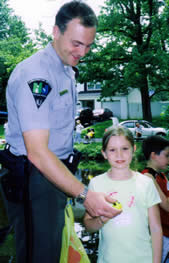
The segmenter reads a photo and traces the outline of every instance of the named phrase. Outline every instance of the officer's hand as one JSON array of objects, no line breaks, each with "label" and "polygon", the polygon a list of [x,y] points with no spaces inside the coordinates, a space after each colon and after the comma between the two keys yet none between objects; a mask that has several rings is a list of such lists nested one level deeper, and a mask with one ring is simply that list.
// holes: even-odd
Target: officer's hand
[{"label": "officer's hand", "polygon": [[87,194],[86,199],[84,203],[84,205],[89,214],[93,217],[102,216],[104,216],[108,218],[112,218],[121,213],[122,211],[122,209],[118,210],[120,209],[113,208],[112,204],[117,200],[112,199],[112,197],[103,193],[99,192],[94,192],[89,190]]}]

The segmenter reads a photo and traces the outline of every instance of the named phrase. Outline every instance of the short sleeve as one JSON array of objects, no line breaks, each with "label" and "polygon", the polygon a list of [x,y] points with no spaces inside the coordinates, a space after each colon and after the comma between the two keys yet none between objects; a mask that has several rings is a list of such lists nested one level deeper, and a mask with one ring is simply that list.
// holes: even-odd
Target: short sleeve
[{"label": "short sleeve", "polygon": [[94,188],[94,181],[95,180],[91,179],[88,186],[89,190],[94,191],[95,191]]},{"label": "short sleeve", "polygon": [[153,181],[151,178],[147,178],[149,179],[148,183],[146,191],[147,190],[146,198],[147,196],[147,207],[149,208],[153,206],[154,205],[161,203],[160,195],[159,194]]},{"label": "short sleeve", "polygon": [[15,90],[16,94],[15,99],[15,105],[18,115],[20,123],[21,131],[25,131],[33,129],[48,129],[49,127],[49,112],[51,87],[47,80],[47,79],[38,78],[34,79],[31,79],[31,77],[23,76],[23,72],[21,75],[22,82],[21,79],[18,84],[18,88]]}]

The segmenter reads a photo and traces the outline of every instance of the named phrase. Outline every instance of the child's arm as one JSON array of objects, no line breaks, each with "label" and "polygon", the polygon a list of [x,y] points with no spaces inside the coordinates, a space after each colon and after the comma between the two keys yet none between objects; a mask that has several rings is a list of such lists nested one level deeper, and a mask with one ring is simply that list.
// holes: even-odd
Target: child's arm
[{"label": "child's arm", "polygon": [[169,212],[169,197],[166,197],[166,196],[163,192],[158,184],[154,178],[150,173],[145,173],[144,175],[148,176],[148,177],[152,178],[153,181],[155,185],[160,196],[162,202],[159,204],[161,208],[162,208],[166,211]]},{"label": "child's arm", "polygon": [[103,227],[103,225],[111,218],[109,218],[102,216],[96,217],[92,217],[86,212],[83,220],[85,227],[88,232],[95,232],[99,230],[99,229]]},{"label": "child's arm", "polygon": [[158,205],[154,205],[148,209],[149,223],[150,230],[152,239],[153,257],[153,263],[161,263],[162,249],[162,230],[161,225],[160,214]]}]

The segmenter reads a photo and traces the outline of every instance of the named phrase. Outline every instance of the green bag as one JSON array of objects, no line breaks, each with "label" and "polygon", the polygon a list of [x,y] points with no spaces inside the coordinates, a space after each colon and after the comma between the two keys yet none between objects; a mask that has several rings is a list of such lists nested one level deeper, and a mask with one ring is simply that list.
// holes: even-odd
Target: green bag
[{"label": "green bag", "polygon": [[61,252],[60,263],[90,263],[90,261],[84,248],[82,244],[75,231],[74,226],[74,216],[72,208],[70,204],[67,204],[66,208],[65,209],[65,225],[63,229],[62,238],[62,247]]}]

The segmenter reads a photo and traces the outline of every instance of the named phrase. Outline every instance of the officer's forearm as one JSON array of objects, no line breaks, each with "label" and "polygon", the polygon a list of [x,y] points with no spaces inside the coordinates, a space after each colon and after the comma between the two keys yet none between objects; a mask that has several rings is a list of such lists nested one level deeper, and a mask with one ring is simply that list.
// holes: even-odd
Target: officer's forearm
[{"label": "officer's forearm", "polygon": [[46,178],[54,184],[61,190],[67,194],[71,196],[75,197],[83,191],[84,187],[84,185],[79,181],[76,178],[58,158],[51,151],[47,150],[43,152],[42,151],[37,155],[28,155],[29,160],[43,173]]},{"label": "officer's forearm", "polygon": [[42,173],[46,178],[54,184],[61,190],[67,194],[71,196],[75,197],[81,193],[83,191],[84,187],[82,183],[76,179],[66,167],[57,157],[54,153],[49,150],[48,145],[49,135],[49,131],[44,129],[42,130],[33,130],[27,131],[23,133],[25,144],[27,150],[27,154],[28,158]]}]

